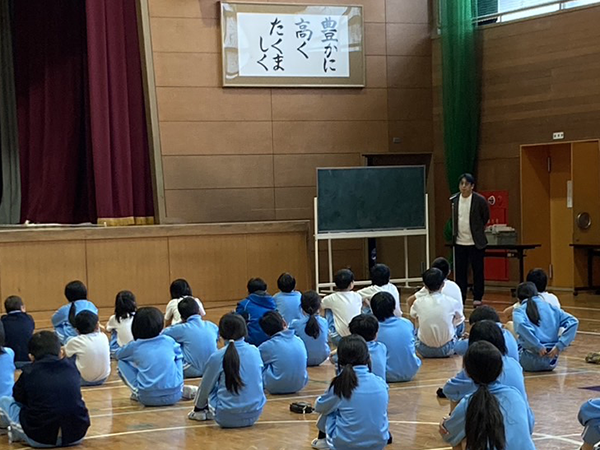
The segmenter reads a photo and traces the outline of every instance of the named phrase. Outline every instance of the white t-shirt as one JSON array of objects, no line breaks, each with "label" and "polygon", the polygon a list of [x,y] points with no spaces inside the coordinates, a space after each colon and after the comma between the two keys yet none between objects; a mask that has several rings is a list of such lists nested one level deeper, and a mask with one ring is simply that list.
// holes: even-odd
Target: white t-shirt
[{"label": "white t-shirt", "polygon": [[398,317],[402,317],[402,315],[399,292],[396,286],[391,283],[389,283],[383,286],[372,285],[364,288],[356,292],[361,296],[361,299],[370,302],[373,296],[379,292],[387,292],[391,294],[394,298],[396,305],[394,312],[394,315]]},{"label": "white t-shirt", "polygon": [[[443,286],[441,290],[442,294],[455,299],[459,301],[462,306],[462,294],[460,288],[454,281],[446,279]],[[427,287],[423,287],[414,294],[416,298],[425,296],[429,294]]]},{"label": "white t-shirt", "polygon": [[[546,291],[538,294],[541,299],[551,305],[559,309],[561,309],[561,305],[556,295],[553,294],[549,292]],[[515,308],[519,307],[521,303],[518,300],[513,306],[513,308]]]},{"label": "white t-shirt", "polygon": [[458,231],[456,240],[456,244],[465,246],[474,245],[473,237],[472,236],[470,226],[470,213],[472,198],[472,193],[468,198],[464,198],[461,194],[459,197],[458,208]]},{"label": "white t-shirt", "polygon": [[424,296],[418,297],[413,304],[410,311],[411,317],[418,319],[418,336],[419,340],[429,347],[440,348],[452,340],[456,336],[455,328],[464,321],[463,306],[461,301],[445,295],[440,292],[430,293]]},{"label": "white t-shirt", "polygon": [[133,341],[133,337],[131,329],[131,325],[133,320],[133,316],[117,321],[116,316],[112,315],[109,320],[106,326],[106,330],[109,332],[116,331],[117,342],[120,348],[121,347],[130,342]]},{"label": "white t-shirt", "polygon": [[334,320],[334,324],[337,332],[341,337],[351,335],[348,326],[351,320],[356,316],[361,314],[362,304],[361,296],[357,293],[352,291],[341,291],[339,292],[335,292],[324,297],[322,304],[323,309],[328,309],[332,311]]},{"label": "white t-shirt", "polygon": [[67,357],[76,356],[76,365],[83,379],[88,382],[93,382],[100,381],[107,378],[110,374],[111,370],[110,363],[110,354],[109,341],[107,337],[104,333],[99,331],[88,334],[78,335],[70,339],[65,346],[65,352]]},{"label": "white t-shirt", "polygon": [[[178,310],[178,305],[180,301],[181,301],[183,297],[182,298],[172,299],[167,305],[165,315],[165,321],[167,322],[171,321],[171,325],[177,324],[181,322],[181,318],[180,314]],[[202,303],[197,297],[195,299],[199,306],[199,312],[200,316],[205,316],[206,314]]]}]

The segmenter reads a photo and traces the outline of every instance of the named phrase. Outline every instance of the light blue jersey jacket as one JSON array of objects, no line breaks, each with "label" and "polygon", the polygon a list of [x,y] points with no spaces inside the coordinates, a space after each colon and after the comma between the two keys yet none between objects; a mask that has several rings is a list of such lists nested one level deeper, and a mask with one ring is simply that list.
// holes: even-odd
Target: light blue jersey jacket
[{"label": "light blue jersey jacket", "polygon": [[298,337],[304,342],[308,354],[307,365],[310,367],[319,365],[329,357],[330,353],[330,348],[328,344],[328,327],[326,319],[318,315],[316,317],[319,325],[320,333],[316,339],[306,334],[305,330],[309,317],[307,315],[295,320],[289,324],[289,328],[293,330]]},{"label": "light blue jersey jacket", "polygon": [[277,311],[282,315],[288,325],[294,320],[303,318],[303,313],[300,306],[302,293],[298,291],[293,291],[289,293],[279,292],[273,296],[276,306]]},{"label": "light blue jersey jacket", "polygon": [[389,426],[387,413],[389,396],[388,387],[384,380],[369,371],[368,366],[353,366],[358,379],[358,385],[353,391],[350,399],[342,398],[335,395],[332,388],[328,389],[325,394],[317,399],[315,407],[316,412],[326,417],[326,432],[328,440],[335,450],[366,449],[373,450],[383,450],[387,444],[389,437]]},{"label": "light blue jersey jacket", "polygon": [[186,322],[177,324],[164,329],[163,334],[172,337],[175,341],[181,345],[183,356],[183,366],[190,365],[198,372],[198,376],[202,376],[208,359],[217,349],[217,342],[219,337],[217,325],[209,321],[202,320],[201,315],[193,315],[188,318]]},{"label": "light blue jersey jacket", "polygon": [[15,381],[15,366],[14,362],[15,354],[11,348],[3,347],[4,352],[0,354],[0,397],[12,397],[13,393],[13,388]]},{"label": "light blue jersey jacket", "polygon": [[115,356],[120,362],[125,362],[135,370],[136,378],[132,383],[137,389],[139,395],[146,397],[160,397],[181,392],[183,385],[182,353],[180,345],[170,337],[162,334],[156,337],[147,339],[137,339],[127,344],[116,351]]},{"label": "light blue jersey jacket", "polygon": [[[57,335],[63,345],[71,338],[77,336],[77,330],[69,323],[69,314],[71,306],[71,303],[70,303],[59,308],[52,317],[51,321]],[[87,310],[92,312],[98,316],[98,309],[92,302],[83,299],[74,301],[76,314],[82,311]]]},{"label": "light blue jersey jacket", "polygon": [[[489,389],[499,402],[504,421],[506,444],[505,450],[537,450],[532,440],[531,435],[533,431],[534,423],[533,416],[527,403],[520,392],[513,387],[503,385],[498,382],[495,382],[489,385]],[[448,443],[453,446],[458,446],[461,441],[466,438],[465,430],[466,414],[471,395],[469,395],[460,402],[452,413],[450,417],[443,422],[443,426],[449,433],[442,438]]]},{"label": "light blue jersey jacket", "polygon": [[[538,354],[539,350],[544,347],[550,349],[555,346],[562,351],[571,344],[575,337],[578,327],[578,320],[574,317],[561,309],[557,308],[538,298],[534,298],[523,302],[520,306],[513,311],[513,318],[515,331],[518,336],[518,341],[519,347],[531,353]],[[528,301],[534,301],[539,310],[540,320],[539,326],[534,325],[529,319],[526,313],[526,305]],[[563,331],[559,338],[559,329],[563,327]]]},{"label": "light blue jersey jacket", "polygon": [[382,343],[377,341],[368,341],[367,344],[371,360],[371,369],[372,373],[378,376],[385,381],[386,377],[387,354],[387,350],[386,346]]},{"label": "light blue jersey jacket", "polygon": [[307,362],[307,352],[303,341],[294,334],[294,330],[286,329],[274,335],[267,341],[258,346],[264,366],[263,371],[263,379],[264,387],[270,394],[281,394],[294,393],[299,391],[308,383]]},{"label": "light blue jersey jacket", "polygon": [[240,377],[244,384],[237,395],[226,390],[225,377],[223,369],[223,359],[227,346],[212,354],[205,368],[204,374],[195,402],[196,407],[202,409],[210,405],[215,411],[215,419],[218,423],[222,416],[234,420],[243,420],[249,417],[254,417],[262,412],[266,399],[263,388],[262,370],[263,366],[259,349],[241,339],[234,342],[240,361]]},{"label": "light blue jersey jacket", "polygon": [[408,320],[403,318],[391,317],[379,323],[378,342],[383,343],[387,349],[386,382],[404,382],[412,380],[418,371],[421,365],[421,361],[416,354],[414,342],[414,325]]},{"label": "light blue jersey jacket", "polygon": [[[517,342],[515,338],[511,332],[503,327],[502,323],[498,322],[496,323],[501,329],[504,337],[507,350],[507,355],[513,358],[517,361],[519,361],[519,354]],[[455,345],[455,353],[461,356],[464,356],[468,348],[468,339],[459,339]]]}]

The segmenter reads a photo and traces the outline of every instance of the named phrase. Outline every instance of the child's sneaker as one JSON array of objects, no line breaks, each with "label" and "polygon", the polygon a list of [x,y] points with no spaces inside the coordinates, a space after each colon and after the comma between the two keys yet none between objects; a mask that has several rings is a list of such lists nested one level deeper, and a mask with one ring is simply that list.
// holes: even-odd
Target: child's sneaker
[{"label": "child's sneaker", "polygon": [[205,410],[198,410],[200,411],[193,410],[188,413],[188,419],[198,421],[202,421],[213,420],[214,418],[213,414],[207,409]]},{"label": "child's sneaker", "polygon": [[312,448],[315,449],[330,449],[330,447],[327,442],[327,438],[318,439],[320,438],[315,438],[311,443]]},{"label": "child's sneaker", "polygon": [[182,394],[182,398],[188,400],[194,399],[198,390],[197,386],[188,385],[184,385],[183,388]]}]

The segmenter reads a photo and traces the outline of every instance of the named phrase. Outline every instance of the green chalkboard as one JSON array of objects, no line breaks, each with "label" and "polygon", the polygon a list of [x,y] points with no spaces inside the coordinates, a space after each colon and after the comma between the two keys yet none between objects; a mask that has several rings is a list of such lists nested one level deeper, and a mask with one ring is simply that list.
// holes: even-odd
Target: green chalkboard
[{"label": "green chalkboard", "polygon": [[337,232],[372,231],[411,229],[421,229],[426,227],[425,210],[425,166],[388,166],[384,167],[336,168],[317,168],[318,233]]}]

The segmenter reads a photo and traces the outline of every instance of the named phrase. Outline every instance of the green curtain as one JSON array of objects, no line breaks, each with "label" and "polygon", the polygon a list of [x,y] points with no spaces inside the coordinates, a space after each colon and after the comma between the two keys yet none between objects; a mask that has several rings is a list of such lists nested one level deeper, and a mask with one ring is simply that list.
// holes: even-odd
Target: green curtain
[{"label": "green curtain", "polygon": [[11,0],[0,0],[0,157],[2,184],[2,193],[0,203],[0,224],[14,224],[20,222],[21,195],[20,180],[18,134],[14,74],[12,48],[11,23]]},{"label": "green curtain", "polygon": [[440,0],[442,64],[442,90],[445,161],[450,192],[456,192],[458,188],[458,177],[465,172],[474,173],[476,164],[479,132],[480,91],[480,78],[477,54],[476,29],[473,19],[476,15],[476,0]]}]

